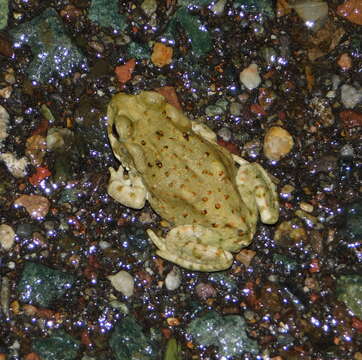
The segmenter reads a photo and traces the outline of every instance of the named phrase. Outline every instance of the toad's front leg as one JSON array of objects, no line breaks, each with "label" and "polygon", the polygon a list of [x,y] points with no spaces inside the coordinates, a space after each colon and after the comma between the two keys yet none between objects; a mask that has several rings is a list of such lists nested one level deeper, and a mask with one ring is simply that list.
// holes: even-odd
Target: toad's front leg
[{"label": "toad's front leg", "polygon": [[233,261],[233,257],[231,253],[223,249],[221,245],[224,240],[221,236],[214,231],[198,225],[180,225],[170,230],[165,238],[159,237],[151,230],[146,230],[149,236],[158,249],[156,253],[161,257],[188,269],[192,270],[209,272],[210,271],[219,271],[224,270],[230,267]]},{"label": "toad's front leg", "polygon": [[107,191],[109,195],[117,201],[126,206],[136,209],[140,209],[144,207],[147,195],[147,191],[142,181],[141,177],[133,174],[132,171],[129,172],[127,178],[124,174],[124,170],[121,165],[117,171],[110,167],[109,169],[110,173],[110,178],[108,187]]}]

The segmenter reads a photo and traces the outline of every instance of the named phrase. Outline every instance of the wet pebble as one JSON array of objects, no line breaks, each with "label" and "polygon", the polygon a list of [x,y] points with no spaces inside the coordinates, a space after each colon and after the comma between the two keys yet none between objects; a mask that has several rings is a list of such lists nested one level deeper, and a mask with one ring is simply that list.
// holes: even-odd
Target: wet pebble
[{"label": "wet pebble", "polygon": [[232,102],[230,106],[230,111],[231,115],[235,116],[239,116],[241,114],[242,106],[240,103],[236,102]]},{"label": "wet pebble", "polygon": [[322,126],[328,127],[334,124],[334,117],[331,106],[329,104],[327,100],[319,97],[315,97],[310,101],[310,106],[313,110],[314,117],[315,115]]},{"label": "wet pebble", "polygon": [[286,156],[291,150],[294,144],[293,138],[288,131],[278,126],[274,126],[267,130],[264,140],[264,145],[263,147],[264,151],[264,155],[270,160],[275,160],[277,161]]},{"label": "wet pebble", "polygon": [[9,310],[10,290],[10,282],[8,277],[4,276],[3,276],[1,280],[0,297],[0,303],[2,312],[7,316],[9,316]]},{"label": "wet pebble", "polygon": [[172,47],[170,47],[158,42],[158,43],[155,44],[153,48],[153,52],[151,56],[151,61],[158,67],[162,67],[167,65],[171,63],[172,61],[173,51]]},{"label": "wet pebble", "polygon": [[74,135],[72,131],[66,128],[62,128],[54,127],[50,129],[49,130],[47,134],[46,141],[47,150],[51,151],[58,150],[62,149],[65,145],[66,144],[72,141]]},{"label": "wet pebble", "polygon": [[113,275],[111,275],[107,277],[111,282],[112,286],[118,291],[122,293],[123,295],[128,297],[133,295],[134,289],[134,281],[133,276],[128,273],[128,272],[122,270],[117,273]]},{"label": "wet pebble", "polygon": [[0,227],[0,248],[4,249],[4,250],[8,251],[13,247],[15,240],[15,233],[12,227],[6,224],[1,224]]},{"label": "wet pebble", "polygon": [[40,135],[34,135],[30,137],[29,137],[26,142],[26,150],[25,152],[28,157],[33,165],[36,166],[42,165],[41,164],[46,153],[46,141],[44,137]]},{"label": "wet pebble", "polygon": [[236,255],[236,259],[240,262],[247,267],[249,266],[252,260],[256,254],[256,252],[252,250],[244,249],[243,249]]},{"label": "wet pebble", "polygon": [[7,131],[9,119],[9,115],[7,111],[4,107],[0,105],[0,144],[8,135]]},{"label": "wet pebble", "polygon": [[311,27],[314,30],[318,30],[324,22],[328,15],[328,6],[327,2],[321,1],[308,0],[304,0],[298,2],[293,6],[298,15],[305,23],[307,27]]},{"label": "wet pebble", "polygon": [[231,136],[232,136],[231,130],[225,127],[222,127],[217,133],[217,135],[223,139],[223,140],[227,142],[231,140]]},{"label": "wet pebble", "polygon": [[0,160],[4,161],[9,171],[14,177],[19,178],[26,176],[27,172],[26,173],[26,168],[29,163],[27,158],[23,157],[19,159],[17,159],[15,155],[9,152],[5,153],[0,154]]},{"label": "wet pebble", "polygon": [[340,113],[340,118],[342,122],[344,127],[349,128],[359,127],[362,126],[362,114],[351,110],[345,110]]},{"label": "wet pebble", "polygon": [[350,85],[346,84],[344,84],[341,88],[341,100],[343,104],[346,108],[351,109],[355,107],[356,105],[362,101],[362,90],[358,89],[358,90],[354,87]]},{"label": "wet pebble", "polygon": [[200,298],[200,299],[205,300],[209,298],[214,297],[217,295],[217,291],[216,290],[212,284],[208,283],[200,282],[202,283],[197,284],[195,288],[196,295]]},{"label": "wet pebble", "polygon": [[340,16],[344,17],[350,21],[351,22],[357,24],[362,25],[362,2],[359,0],[347,0],[337,8],[337,12]]},{"label": "wet pebble", "polygon": [[348,53],[343,53],[339,58],[337,62],[341,69],[345,71],[350,69],[352,66],[352,60]]},{"label": "wet pebble", "polygon": [[167,274],[165,281],[166,288],[171,291],[176,290],[181,284],[182,279],[180,270],[176,267],[172,267],[174,268]]},{"label": "wet pebble", "polygon": [[32,234],[35,229],[35,228],[32,224],[26,223],[22,223],[24,224],[19,224],[16,229],[16,234],[21,238],[29,238]]},{"label": "wet pebble", "polygon": [[289,221],[285,221],[279,224],[275,232],[274,236],[274,240],[276,244],[282,247],[287,247],[285,248],[292,247],[300,245],[308,240],[308,236],[306,231],[298,219],[293,219]]},{"label": "wet pebble", "polygon": [[40,219],[44,218],[47,214],[49,210],[50,207],[50,203],[48,199],[42,196],[38,195],[21,195],[20,197],[15,200],[14,205],[17,206],[23,206],[31,217],[34,219]]},{"label": "wet pebble", "polygon": [[340,155],[344,157],[353,157],[354,155],[354,151],[353,147],[349,144],[347,144],[343,146],[340,150]]},{"label": "wet pebble", "polygon": [[261,81],[261,78],[258,71],[258,67],[256,63],[252,63],[240,73],[239,77],[240,81],[247,89],[252,90],[256,88],[260,85]]}]

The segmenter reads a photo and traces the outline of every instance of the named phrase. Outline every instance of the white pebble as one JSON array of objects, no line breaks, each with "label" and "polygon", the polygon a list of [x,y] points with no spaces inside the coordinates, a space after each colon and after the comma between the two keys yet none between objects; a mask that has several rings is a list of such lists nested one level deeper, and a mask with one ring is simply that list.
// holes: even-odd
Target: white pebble
[{"label": "white pebble", "polygon": [[362,90],[358,90],[352,86],[350,85],[344,84],[341,88],[341,100],[343,104],[346,108],[351,109],[355,107],[356,105],[362,101]]},{"label": "white pebble", "polygon": [[26,176],[26,167],[29,163],[29,162],[26,157],[21,157],[23,158],[17,159],[14,154],[7,152],[9,153],[4,153],[0,154],[0,160],[4,161],[9,171],[13,176],[17,178],[21,178]]},{"label": "white pebble", "polygon": [[328,15],[328,6],[327,2],[322,1],[308,0],[303,0],[298,2],[293,6],[295,10],[301,19],[305,22],[306,26],[315,30],[318,30]]},{"label": "white pebble", "polygon": [[261,83],[261,79],[258,71],[258,67],[257,64],[253,63],[246,68],[239,74],[240,81],[244,86],[250,90],[257,88],[260,84]]},{"label": "white pebble", "polygon": [[180,270],[176,267],[172,267],[174,268],[167,274],[165,281],[166,288],[171,291],[175,290],[180,286],[181,282],[181,274]]},{"label": "white pebble", "polygon": [[13,229],[9,225],[5,224],[1,224],[0,227],[0,247],[7,251],[8,251],[13,247],[15,240],[15,233]]},{"label": "white pebble", "polygon": [[133,277],[127,272],[122,270],[117,273],[113,275],[111,275],[107,277],[111,282],[112,286],[118,291],[122,293],[123,295],[128,297],[133,295],[134,289],[134,281]]},{"label": "white pebble", "polygon": [[0,105],[0,144],[8,135],[7,130],[9,119],[9,115],[7,111],[4,107]]},{"label": "white pebble", "polygon": [[347,144],[343,146],[340,150],[340,155],[345,157],[354,156],[354,151],[353,147],[349,144]]},{"label": "white pebble", "polygon": [[70,130],[66,128],[52,127],[54,128],[49,129],[47,135],[46,139],[47,145],[47,149],[50,151],[58,150],[64,147],[65,145],[66,140],[72,137],[73,137],[73,132]]},{"label": "white pebble", "polygon": [[99,243],[100,248],[103,250],[107,249],[107,248],[111,247],[111,244],[109,242],[101,240]]},{"label": "white pebble", "polygon": [[217,135],[223,139],[223,140],[227,142],[231,140],[231,136],[232,136],[231,130],[225,127],[223,127],[218,131]]},{"label": "white pebble", "polygon": [[270,160],[278,161],[282,158],[286,156],[291,150],[294,144],[293,138],[288,131],[278,126],[274,126],[267,130],[264,140],[264,144],[263,147],[265,156]]}]

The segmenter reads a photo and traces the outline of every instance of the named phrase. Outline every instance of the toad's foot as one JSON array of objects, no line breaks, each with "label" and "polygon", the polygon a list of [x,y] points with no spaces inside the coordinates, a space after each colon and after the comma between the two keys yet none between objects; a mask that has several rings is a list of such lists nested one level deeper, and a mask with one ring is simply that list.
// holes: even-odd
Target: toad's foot
[{"label": "toad's foot", "polygon": [[210,271],[219,271],[224,270],[230,267],[233,261],[233,257],[231,253],[222,249],[220,245],[224,239],[219,235],[213,231],[198,225],[183,225],[172,228],[165,238],[158,237],[152,230],[146,230],[149,236],[158,249],[156,253],[161,257],[188,269],[192,270],[209,272]]},{"label": "toad's foot", "polygon": [[[258,163],[250,163],[243,159],[233,154],[233,158],[240,166],[238,170],[236,182],[241,196],[244,202],[249,209],[251,214],[257,214],[256,207],[260,214],[261,221],[266,224],[273,224],[278,221],[279,213],[279,206],[278,197],[275,184],[274,184],[269,175]],[[254,223],[253,219],[250,223]]]},{"label": "toad's foot", "polygon": [[136,209],[140,209],[144,207],[147,194],[146,189],[140,177],[134,175],[130,172],[127,179],[124,175],[124,170],[121,165],[117,171],[110,167],[109,169],[110,173],[110,179],[107,191],[109,195],[117,201],[126,206]]}]

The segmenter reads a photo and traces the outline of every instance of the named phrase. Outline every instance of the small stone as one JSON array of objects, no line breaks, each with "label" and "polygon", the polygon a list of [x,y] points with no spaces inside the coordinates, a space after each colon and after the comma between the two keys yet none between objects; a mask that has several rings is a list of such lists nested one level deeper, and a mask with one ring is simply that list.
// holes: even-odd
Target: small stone
[{"label": "small stone", "polygon": [[240,103],[236,102],[232,102],[230,105],[230,111],[231,115],[236,116],[240,116],[242,109],[242,105]]},{"label": "small stone", "polygon": [[46,216],[48,212],[50,207],[50,203],[48,199],[42,196],[38,195],[22,195],[17,199],[15,200],[14,205],[17,206],[21,206],[25,207],[26,210],[33,219],[38,219],[38,220],[42,219]]},{"label": "small stone", "polygon": [[310,204],[305,202],[301,202],[300,204],[300,208],[304,211],[308,212],[309,213],[313,212],[314,208],[313,205]]},{"label": "small stone", "polygon": [[362,101],[362,90],[358,90],[352,86],[347,84],[344,84],[341,88],[341,100],[343,104],[346,108],[351,109],[355,107],[356,105]]},{"label": "small stone", "polygon": [[231,130],[225,127],[222,127],[217,133],[217,135],[223,139],[224,141],[229,142],[231,139],[232,135]]},{"label": "small stone", "polygon": [[9,225],[5,224],[1,224],[0,227],[0,248],[4,249],[4,250],[8,251],[13,247],[15,240],[15,233],[13,229]]},{"label": "small stone", "polygon": [[197,284],[195,288],[195,291],[198,297],[203,300],[207,300],[209,298],[216,297],[217,293],[217,292],[213,285],[209,283],[205,283],[201,282],[202,283]]},{"label": "small stone", "polygon": [[40,166],[46,153],[46,141],[44,137],[40,135],[34,135],[30,137],[29,137],[26,142],[26,150],[25,152],[28,157],[33,165],[36,166]]},{"label": "small stone", "polygon": [[261,81],[260,74],[259,76],[258,68],[257,64],[253,63],[246,68],[240,73],[239,77],[240,81],[244,86],[250,90],[252,90],[256,88],[260,85]]},{"label": "small stone", "polygon": [[353,157],[354,155],[354,151],[353,147],[349,144],[347,144],[343,146],[340,150],[340,155],[343,157]]},{"label": "small stone", "polygon": [[0,96],[6,99],[10,98],[10,97],[12,93],[12,86],[7,86],[1,89],[0,90]]},{"label": "small stone", "polygon": [[10,300],[11,290],[9,278],[6,276],[2,276],[1,280],[0,295],[0,306],[3,313],[4,314],[8,317],[10,314]]},{"label": "small stone", "polygon": [[1,142],[7,138],[8,134],[7,132],[9,120],[9,115],[7,111],[4,107],[0,105],[0,145],[1,147]]},{"label": "small stone", "polygon": [[360,25],[362,25],[362,4],[361,0],[346,0],[342,5],[338,6],[337,10],[337,14],[343,17],[344,17],[351,22]]},{"label": "small stone", "polygon": [[219,0],[212,6],[211,10],[216,16],[221,15],[224,11],[225,6],[226,4],[226,0]]},{"label": "small stone", "polygon": [[344,127],[348,128],[361,127],[362,125],[362,113],[360,113],[350,110],[345,110],[340,113],[340,118],[342,122]]},{"label": "small stone", "polygon": [[62,128],[54,127],[49,129],[47,134],[46,141],[46,146],[49,151],[59,150],[63,148],[64,148],[65,144],[70,142],[72,138],[73,140],[74,135],[72,131],[66,128]]},{"label": "small stone", "polygon": [[299,17],[305,22],[306,26],[314,30],[318,30],[327,18],[328,14],[328,6],[327,2],[322,1],[318,0],[317,1],[313,0],[304,0],[297,3],[293,6]]},{"label": "small stone", "polygon": [[124,64],[115,67],[115,73],[119,82],[122,84],[126,83],[128,81],[132,78],[132,74],[135,68],[136,64],[136,60],[133,58],[132,58]]},{"label": "small stone", "polygon": [[26,168],[29,163],[27,158],[25,157],[19,158],[21,159],[16,159],[15,155],[11,153],[4,153],[0,154],[0,160],[4,161],[9,171],[14,177],[19,178],[25,177],[27,173]]},{"label": "small stone", "polygon": [[295,219],[291,219],[293,220],[283,222],[279,224],[275,232],[274,236],[274,240],[277,245],[283,247],[287,248],[291,247],[295,247],[302,244],[307,242],[308,238],[308,235],[306,231],[299,220]]},{"label": "small stone", "polygon": [[345,70],[349,70],[352,66],[352,60],[348,53],[343,53],[338,60],[337,63],[341,68],[341,69],[345,71]]},{"label": "small stone", "polygon": [[292,136],[290,135],[288,131],[278,126],[275,126],[268,129],[264,139],[264,143],[263,147],[265,156],[270,160],[278,161],[289,153],[293,147],[294,143]]},{"label": "small stone", "polygon": [[166,288],[171,291],[173,291],[177,289],[181,284],[182,279],[180,270],[176,267],[172,267],[174,268],[167,274],[165,281]]},{"label": "small stone", "polygon": [[318,122],[325,127],[328,127],[333,125],[335,120],[332,110],[331,106],[329,104],[328,100],[325,99],[320,97],[315,97],[311,99],[310,104],[311,109],[313,109],[313,115],[318,118]]},{"label": "small stone", "polygon": [[236,255],[236,259],[244,265],[244,266],[249,267],[250,264],[252,260],[256,254],[256,252],[252,250],[243,249]]},{"label": "small stone", "polygon": [[107,277],[111,282],[112,286],[118,291],[122,293],[123,295],[128,297],[133,295],[134,289],[134,278],[127,272],[122,270],[117,273],[113,275],[111,275]]},{"label": "small stone", "polygon": [[165,66],[171,63],[172,61],[173,50],[172,47],[167,46],[161,43],[157,42],[153,47],[153,51],[151,56],[151,60],[156,66],[161,67]]}]

